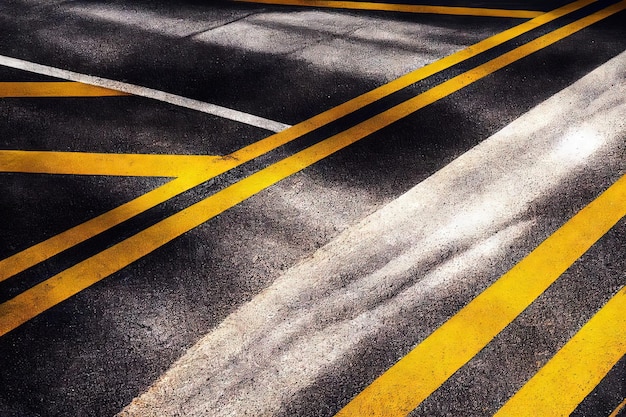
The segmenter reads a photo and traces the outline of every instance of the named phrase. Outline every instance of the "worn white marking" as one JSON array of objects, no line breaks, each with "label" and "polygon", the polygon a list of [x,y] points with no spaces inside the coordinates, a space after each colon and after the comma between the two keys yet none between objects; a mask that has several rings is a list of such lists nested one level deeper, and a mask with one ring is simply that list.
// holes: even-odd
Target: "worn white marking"
[{"label": "worn white marking", "polygon": [[221,106],[192,99],[154,89],[123,82],[79,73],[5,56],[0,55],[0,65],[57,78],[63,79],[106,88],[160,101],[235,121],[273,132],[279,132],[290,127],[289,125]]}]

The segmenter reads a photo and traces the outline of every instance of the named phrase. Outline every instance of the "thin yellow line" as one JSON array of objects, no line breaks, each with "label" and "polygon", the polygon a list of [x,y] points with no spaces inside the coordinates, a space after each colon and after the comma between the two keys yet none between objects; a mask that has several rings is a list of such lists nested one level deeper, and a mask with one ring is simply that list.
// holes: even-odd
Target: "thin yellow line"
[{"label": "thin yellow line", "polygon": [[[127,266],[170,241],[229,209],[268,187],[374,132],[391,123],[390,118],[397,120],[412,111],[431,103],[489,74],[484,69],[480,71],[470,71],[471,75],[456,79],[460,84],[454,88],[450,85],[421,94],[423,102],[408,101],[370,119],[344,132],[327,139],[272,165],[171,216],[127,239],[87,259],[35,286],[12,299],[0,305],[0,336],[19,326],[32,318],[108,276]],[[527,50],[528,54],[547,46],[568,34],[561,30],[557,36],[545,38],[543,42],[535,43],[535,50]],[[583,19],[590,24],[598,20],[596,14]],[[507,54],[512,62],[521,56]],[[623,189],[615,185],[611,190],[616,188],[623,193]],[[609,212],[604,220],[611,219]],[[581,241],[585,243],[585,239],[576,236]],[[613,195],[608,190],[604,195]],[[562,263],[557,260],[554,265]],[[626,4],[626,0],[619,4]]]},{"label": "thin yellow line", "polygon": [[426,14],[460,15],[467,16],[499,17],[514,18],[534,18],[544,13],[536,11],[482,8],[439,6],[398,4],[371,2],[339,1],[313,0],[234,0],[238,2],[279,5],[300,6],[313,7],[347,9],[401,12],[409,13]]},{"label": "thin yellow line", "polygon": [[603,308],[598,311],[564,347],[499,410],[495,415],[499,417],[514,416],[569,416],[626,352],[626,288],[622,288]]},{"label": "thin yellow line", "polygon": [[626,397],[617,407],[608,417],[617,417],[620,411],[626,407]]},{"label": "thin yellow line", "polygon": [[290,128],[247,146],[231,154],[231,157],[245,161],[253,159],[308,133],[313,131],[374,102],[428,77],[451,67],[534,29],[586,6],[597,0],[579,0],[547,13],[490,37],[471,46],[409,73],[333,108],[295,125]]},{"label": "thin yellow line", "polygon": [[230,169],[237,163],[230,158],[210,155],[178,155],[156,154],[118,154],[71,152],[36,151],[0,150],[0,172],[33,173],[79,175],[136,176],[165,177],[176,177],[191,173],[198,175],[204,172],[214,173]]},{"label": "thin yellow line", "polygon": [[0,97],[8,98],[9,97],[95,97],[118,96],[128,96],[129,94],[101,87],[94,86],[76,82],[0,82]]},{"label": "thin yellow line", "polygon": [[[562,16],[584,7],[595,0],[579,0],[479,42],[465,49],[419,69],[296,125],[291,128],[245,147],[227,156],[218,165],[222,168],[217,170],[216,162],[205,158],[214,158],[202,156],[140,155],[128,156],[97,154],[19,151],[0,151],[0,170],[15,172],[100,175],[180,176],[184,167],[192,167],[189,172],[204,164],[211,166],[210,174],[215,176],[257,157],[344,116],[418,81],[448,68]],[[146,205],[140,201],[105,214],[87,223],[15,255],[0,264],[8,269],[2,275],[5,279],[53,256],[68,248],[85,240],[131,217],[119,216],[118,212],[139,214],[142,207],[150,208],[179,193],[161,191],[159,195],[164,199],[159,202],[151,196],[146,198],[151,203]],[[211,179],[208,172],[203,180]],[[79,238],[70,238],[74,232]],[[181,193],[189,188],[180,188]]]},{"label": "thin yellow line", "polygon": [[0,261],[0,282],[5,280],[76,245],[113,227],[179,194],[200,184],[205,179],[196,177],[181,177],[167,183],[139,197],[103,214],[30,247],[18,253]]},{"label": "thin yellow line", "polygon": [[572,218],[513,268],[436,330],[409,353],[353,399],[337,416],[404,416],[408,414],[483,348],[542,293],[570,266],[626,214],[626,175]]}]

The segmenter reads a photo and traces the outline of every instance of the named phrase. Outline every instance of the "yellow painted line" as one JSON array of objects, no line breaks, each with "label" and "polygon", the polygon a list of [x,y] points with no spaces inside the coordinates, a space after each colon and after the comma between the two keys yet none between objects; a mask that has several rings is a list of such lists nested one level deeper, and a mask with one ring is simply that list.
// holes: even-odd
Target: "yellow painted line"
[{"label": "yellow painted line", "polygon": [[6,98],[11,97],[95,97],[118,96],[127,96],[130,94],[101,87],[89,85],[77,82],[0,82],[0,97]]},{"label": "yellow painted line", "polygon": [[[525,258],[419,344],[408,354],[366,388],[338,413],[337,417],[358,416],[406,416],[481,350],[540,295],[599,239],[626,215],[626,175],[555,232]],[[539,413],[536,415],[553,415]]]},{"label": "yellow painted line", "polygon": [[[197,179],[198,184],[274,149],[423,79],[448,68],[553,20],[586,6],[596,0],[579,0],[479,42],[465,49],[410,73],[347,102],[311,118],[288,129],[245,147],[223,158],[199,156],[163,155],[129,155],[23,151],[0,151],[0,172],[48,173],[53,174],[109,175],[177,177],[183,175],[195,176],[197,171],[211,168]],[[118,224],[192,187],[177,187],[178,182],[166,184],[164,189],[155,190],[144,199],[139,199],[76,227],[0,262],[0,280],[4,280]],[[163,200],[158,201],[156,194]]]},{"label": "yellow painted line", "polygon": [[491,49],[532,30],[582,8],[597,0],[578,0],[490,37],[471,46],[409,73],[377,88],[295,125],[284,131],[280,132],[232,153],[231,157],[246,161],[257,157],[332,122],[413,84]]},{"label": "yellow painted line", "polygon": [[620,412],[626,407],[626,397],[617,407],[609,416],[610,417],[617,417]]},{"label": "yellow painted line", "polygon": [[236,162],[231,158],[209,155],[178,155],[156,154],[118,154],[96,153],[40,151],[26,151],[0,150],[0,172],[82,175],[133,176],[168,177],[177,177],[189,174],[200,175],[204,173],[210,174],[222,170],[217,168],[224,167],[229,170]]},{"label": "yellow painted line", "polygon": [[177,195],[198,185],[207,179],[200,177],[187,176],[175,179],[135,199],[103,214],[30,247],[18,253],[0,261],[0,282],[5,280],[64,251],[121,223]]},{"label": "yellow painted line", "polygon": [[464,7],[438,6],[420,5],[398,4],[371,2],[310,0],[234,0],[239,2],[277,5],[300,6],[326,8],[351,9],[360,10],[383,11],[400,12],[422,14],[432,14],[474,16],[493,17],[520,18],[533,18],[545,13],[538,11],[499,9]]},{"label": "yellow painted line", "polygon": [[[119,243],[91,257],[33,287],[10,300],[0,305],[0,336],[14,329],[34,317],[132,263],[179,236],[202,224],[261,191],[405,116],[410,113],[488,75],[487,68],[498,69],[504,65],[500,58],[496,58],[497,65],[482,66],[470,71],[391,109],[280,161],[261,170]],[[587,25],[618,11],[614,6],[565,27],[571,30],[557,30],[555,36],[545,35],[541,42],[535,42],[532,49],[521,47],[527,54],[541,49]],[[623,199],[614,205],[624,201],[624,178],[591,207],[594,207],[617,193]],[[609,224],[613,219],[612,213],[607,213],[602,222],[596,221],[596,231],[604,229],[599,226]],[[521,58],[516,49],[505,55],[509,63]],[[554,265],[563,265],[563,259],[558,257],[549,264]],[[584,237],[575,236],[578,244],[588,242]],[[618,4],[624,8],[626,4],[625,0]],[[488,314],[480,317],[488,318]]]},{"label": "yellow painted line", "polygon": [[498,411],[495,415],[499,417],[540,416],[569,416],[610,370],[626,353],[626,288],[622,288],[598,313],[593,316],[566,345]]}]

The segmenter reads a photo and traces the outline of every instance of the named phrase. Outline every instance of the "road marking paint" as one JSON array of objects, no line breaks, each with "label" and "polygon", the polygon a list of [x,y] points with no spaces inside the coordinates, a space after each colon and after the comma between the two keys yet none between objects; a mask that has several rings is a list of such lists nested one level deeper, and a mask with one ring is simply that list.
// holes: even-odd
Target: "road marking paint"
[{"label": "road marking paint", "polygon": [[382,3],[374,2],[319,0],[233,0],[238,2],[277,5],[300,6],[326,8],[351,9],[361,10],[384,11],[400,12],[422,14],[433,14],[496,17],[519,18],[533,18],[545,13],[537,11],[501,9],[462,7],[417,5]]},{"label": "road marking paint", "polygon": [[413,350],[367,387],[340,411],[336,416],[405,416],[413,410],[458,370],[470,360],[538,297],[564,272],[621,219],[626,215],[626,176],[624,176],[539,245],[536,249],[419,344]]},{"label": "road marking paint", "polygon": [[610,417],[617,417],[621,410],[623,410],[626,406],[626,397],[617,407],[609,416]]},{"label": "road marking paint", "polygon": [[133,154],[118,154],[96,153],[41,151],[26,151],[0,150],[0,172],[38,173],[51,174],[124,176],[177,177],[190,174],[201,175],[205,172],[212,173],[222,167],[231,167],[234,162],[220,156],[206,155]]},{"label": "road marking paint", "polygon": [[561,39],[626,7],[626,0],[593,14],[513,50],[508,53],[394,107],[343,132],[333,136],[263,169],[167,218],[54,276],[0,305],[0,337],[50,308],[125,267],[174,239],[229,209],[272,185],[421,108],[442,98],[486,76],[492,72],[529,54],[544,48]]},{"label": "road marking paint", "polygon": [[105,88],[152,99],[194,110],[257,127],[273,132],[279,132],[290,127],[289,125],[221,106],[192,99],[146,87],[84,74],[31,62],[6,56],[0,55],[0,65],[52,77],[59,78]]},{"label": "road marking paint", "polygon": [[[476,44],[417,70],[276,134],[247,146],[229,155],[219,162],[220,170],[213,161],[206,161],[212,168],[205,178],[197,178],[197,185],[204,181],[251,160],[293,140],[425,78],[448,68],[553,20],[586,6],[596,0],[579,0],[486,39]],[[196,168],[195,158],[208,158],[203,156],[166,156],[148,155],[123,156],[117,155],[19,151],[0,151],[0,169],[16,172],[61,173],[91,175],[123,175],[176,176],[181,175],[180,165]],[[170,183],[165,190],[153,190],[147,199],[149,204],[134,201],[81,225],[15,255],[0,263],[5,269],[0,275],[4,279],[16,274],[116,225],[193,187],[189,185],[179,188]],[[124,157],[130,166],[126,167],[121,163]],[[69,238],[71,233],[77,233],[76,238]],[[156,197],[157,192],[162,200],[158,201]],[[126,213],[122,217],[119,212]]]},{"label": "road marking paint", "polygon": [[101,87],[74,82],[0,82],[0,97],[6,98],[11,97],[96,97],[119,96],[126,96],[130,94]]},{"label": "road marking paint", "polygon": [[538,373],[527,382],[495,415],[499,417],[512,416],[569,416],[610,370],[626,353],[626,287],[620,291],[583,326],[580,331],[559,350]]}]

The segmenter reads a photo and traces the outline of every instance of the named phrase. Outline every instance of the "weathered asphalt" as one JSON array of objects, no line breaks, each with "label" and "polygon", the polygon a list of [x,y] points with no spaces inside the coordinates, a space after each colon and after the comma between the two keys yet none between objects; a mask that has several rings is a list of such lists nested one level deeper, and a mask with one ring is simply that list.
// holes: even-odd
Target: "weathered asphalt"
[{"label": "weathered asphalt", "polygon": [[[606,90],[624,75],[619,70],[626,54],[619,61],[550,99],[348,231],[287,272],[198,343],[152,389],[129,408],[123,416],[168,415],[333,415],[349,399],[456,311],[502,274],[623,173],[623,125],[616,116],[625,110],[620,91]],[[612,255],[620,245],[623,221],[494,341],[416,410],[413,415],[492,415],[506,399],[570,338],[590,311],[597,311],[623,283],[622,264]],[[600,139],[592,150],[571,135],[592,128]],[[619,390],[609,390],[615,397],[608,404],[620,403]],[[585,102],[597,110],[590,113]],[[558,160],[561,166],[550,168]]]},{"label": "weathered asphalt", "polygon": [[[541,102],[625,50],[624,13],[620,13],[504,69],[400,121],[268,189],[0,338],[0,415],[113,415],[146,389],[192,345],[288,270],[344,231],[410,189]],[[149,2],[74,2],[9,0],[0,6],[0,54],[97,76],[129,82],[240,110],[289,124],[297,123],[425,64],[519,23],[512,19],[424,16],[348,11],[328,11],[239,4],[190,2],[175,5]],[[140,97],[0,100],[1,149],[127,153],[226,154],[265,137],[267,131]],[[0,224],[0,253],[3,258],[133,198],[163,183],[162,179],[2,174],[1,210],[6,221]],[[322,376],[281,411],[285,415],[331,415],[366,383],[386,369],[421,336],[417,334],[397,338],[406,327],[371,342],[361,353],[367,366],[338,368],[335,373]],[[607,235],[575,268],[560,291],[587,304],[583,318],[607,295],[580,300],[580,294],[594,293],[583,278],[592,272],[597,282],[623,278],[623,259],[615,254],[623,241],[622,225]],[[489,414],[473,400],[489,390],[490,368],[477,383],[465,374],[458,375],[417,410],[421,415]],[[537,201],[536,208],[547,211],[545,232],[559,225],[614,180],[618,169],[598,178],[582,177],[559,192],[558,200]],[[0,288],[3,301],[73,260],[111,244],[105,239],[87,244],[68,257],[26,272],[17,289],[4,282]],[[119,229],[113,238],[118,240],[202,197],[193,193]],[[504,272],[548,232],[543,233],[513,249],[493,267],[493,272]],[[46,80],[41,76],[0,67],[1,81]],[[611,386],[601,408],[590,399],[581,405],[581,415],[589,415],[615,401]],[[512,358],[517,346],[504,343],[490,348],[473,367],[479,367],[495,350]],[[258,166],[251,165],[216,181],[212,188],[232,182]],[[552,294],[527,318],[532,323],[549,313]],[[459,307],[462,297],[444,302],[442,317]],[[428,89],[436,79],[428,79],[402,94]],[[259,163],[265,164],[291,151],[288,146]],[[545,343],[555,345],[568,332],[565,323],[561,333]],[[533,323],[524,329],[527,339],[536,327]],[[618,256],[612,262],[596,262],[597,258]],[[523,355],[543,355],[539,346],[531,352]]]}]

